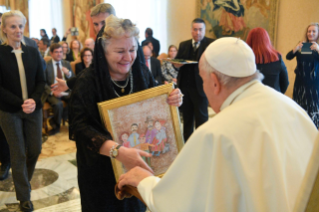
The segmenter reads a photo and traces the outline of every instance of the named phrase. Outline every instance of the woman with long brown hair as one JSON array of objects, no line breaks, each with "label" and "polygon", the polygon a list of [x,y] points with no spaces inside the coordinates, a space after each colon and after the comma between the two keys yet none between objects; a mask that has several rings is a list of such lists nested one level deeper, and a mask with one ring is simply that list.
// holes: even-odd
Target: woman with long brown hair
[{"label": "woman with long brown hair", "polygon": [[264,75],[263,84],[273,88],[281,93],[285,93],[289,84],[287,70],[280,53],[276,50],[274,48],[271,43],[269,36],[266,30],[262,28],[253,28],[249,33],[246,42],[252,49],[255,55],[257,69]]},{"label": "woman with long brown hair", "polygon": [[[70,51],[67,55],[67,59],[69,62],[76,61],[80,55],[80,52],[82,48],[82,45],[79,40],[72,40],[70,44]],[[68,59],[69,57],[69,61]]]}]

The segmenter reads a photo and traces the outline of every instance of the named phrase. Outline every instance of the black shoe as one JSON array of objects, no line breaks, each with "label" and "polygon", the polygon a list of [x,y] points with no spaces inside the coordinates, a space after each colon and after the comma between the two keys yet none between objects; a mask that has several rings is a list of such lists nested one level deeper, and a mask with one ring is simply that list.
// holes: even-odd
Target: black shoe
[{"label": "black shoe", "polygon": [[24,212],[32,212],[34,210],[33,205],[31,201],[20,201],[20,210]]},{"label": "black shoe", "polygon": [[5,164],[1,165],[0,172],[0,180],[5,180],[8,176],[8,175],[10,168],[10,162],[9,164]]},{"label": "black shoe", "polygon": [[49,136],[54,135],[60,132],[60,128],[54,128],[52,129],[48,132],[48,134]]}]

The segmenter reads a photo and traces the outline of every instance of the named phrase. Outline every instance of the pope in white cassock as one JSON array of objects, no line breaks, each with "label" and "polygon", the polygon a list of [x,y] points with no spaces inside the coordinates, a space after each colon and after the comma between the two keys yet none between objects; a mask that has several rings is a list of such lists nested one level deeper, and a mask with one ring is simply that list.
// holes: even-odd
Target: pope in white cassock
[{"label": "pope in white cassock", "polygon": [[246,43],[236,38],[221,38],[210,44],[201,58],[199,66],[205,92],[211,107],[218,114],[196,130],[190,138],[162,179],[139,167],[134,168],[119,178],[119,188],[127,184],[137,187],[139,192],[149,208],[153,212],[188,212],[203,212],[257,212],[261,211],[270,212],[287,212],[292,211],[313,147],[317,132],[315,126],[305,111],[292,100],[271,88],[264,85],[260,82],[262,76],[256,69],[254,53]]}]

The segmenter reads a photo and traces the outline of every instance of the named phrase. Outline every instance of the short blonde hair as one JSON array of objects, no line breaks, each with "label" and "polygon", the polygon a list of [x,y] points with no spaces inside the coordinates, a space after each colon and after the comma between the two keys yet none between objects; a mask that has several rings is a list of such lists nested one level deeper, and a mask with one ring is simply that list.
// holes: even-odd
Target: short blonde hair
[{"label": "short blonde hair", "polygon": [[106,48],[109,43],[111,38],[120,38],[124,36],[128,37],[127,38],[131,37],[135,37],[137,40],[139,37],[139,29],[128,19],[124,19],[118,18],[113,15],[111,15],[105,19],[105,28],[101,38],[102,40],[102,45],[104,49],[105,53],[106,52]]},{"label": "short blonde hair", "polygon": [[[305,34],[305,39],[308,43],[309,42],[307,34],[308,32],[309,27],[312,26],[316,26],[319,34],[319,25],[316,21],[316,23],[312,23],[307,26]],[[318,37],[316,42],[318,43],[319,39],[319,35],[318,33]]]},{"label": "short blonde hair", "polygon": [[10,17],[17,16],[17,17],[21,17],[23,22],[23,26],[24,28],[27,21],[25,17],[20,11],[16,10],[13,10],[5,13],[4,12],[1,18],[1,25],[0,38],[4,45],[7,45],[8,43],[8,39],[6,33],[3,31],[6,26],[6,19]]}]

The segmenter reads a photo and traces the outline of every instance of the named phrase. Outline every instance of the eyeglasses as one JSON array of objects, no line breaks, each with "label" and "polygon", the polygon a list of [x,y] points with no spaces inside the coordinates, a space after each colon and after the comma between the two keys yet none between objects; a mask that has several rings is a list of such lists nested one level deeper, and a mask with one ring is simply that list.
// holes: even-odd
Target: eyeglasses
[{"label": "eyeglasses", "polygon": [[83,55],[83,57],[91,57],[93,55]]}]

